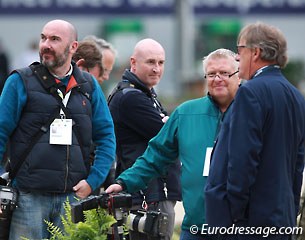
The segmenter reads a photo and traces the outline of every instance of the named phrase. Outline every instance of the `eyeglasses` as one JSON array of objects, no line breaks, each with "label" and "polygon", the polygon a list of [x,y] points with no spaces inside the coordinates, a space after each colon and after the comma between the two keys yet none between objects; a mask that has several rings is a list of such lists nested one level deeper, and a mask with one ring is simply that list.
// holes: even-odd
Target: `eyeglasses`
[{"label": "eyeglasses", "polygon": [[110,74],[112,70],[107,69],[103,68],[103,73],[110,75],[108,74]]},{"label": "eyeglasses", "polygon": [[245,48],[250,48],[248,46],[244,45],[237,45],[236,48],[236,53],[239,54],[240,54],[240,49]]},{"label": "eyeglasses", "polygon": [[236,71],[232,73],[231,74],[227,72],[211,73],[206,74],[205,77],[206,78],[210,80],[214,80],[216,77],[217,75],[220,79],[224,79],[223,80],[231,78],[231,77],[239,72],[239,70]]}]

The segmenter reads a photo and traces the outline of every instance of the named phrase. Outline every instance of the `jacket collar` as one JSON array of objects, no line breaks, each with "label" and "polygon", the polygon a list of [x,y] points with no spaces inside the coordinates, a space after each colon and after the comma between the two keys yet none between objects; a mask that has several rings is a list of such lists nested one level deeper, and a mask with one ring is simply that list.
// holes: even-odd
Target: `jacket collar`
[{"label": "jacket collar", "polygon": [[[43,81],[41,81],[45,89],[49,89],[56,86],[58,83],[55,78],[49,71],[45,66],[38,62],[35,62],[30,65],[30,68],[31,66],[33,72],[37,75],[40,76]],[[85,81],[83,76],[81,73],[81,71],[73,61],[71,64],[73,69],[72,74],[74,77],[75,75],[74,82],[73,86],[79,85]]]},{"label": "jacket collar", "polygon": [[130,83],[134,85],[134,87],[140,90],[145,93],[150,97],[157,97],[157,95],[154,89],[149,89],[137,76],[128,69],[126,69],[123,74],[122,78],[125,80],[129,81]]}]

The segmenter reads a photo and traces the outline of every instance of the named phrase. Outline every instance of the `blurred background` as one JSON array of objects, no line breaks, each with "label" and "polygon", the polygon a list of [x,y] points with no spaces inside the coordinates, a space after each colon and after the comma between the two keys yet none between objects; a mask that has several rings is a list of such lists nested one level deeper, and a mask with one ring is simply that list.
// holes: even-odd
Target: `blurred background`
[{"label": "blurred background", "polygon": [[[204,80],[202,70],[202,58],[211,51],[222,47],[235,50],[237,36],[241,28],[246,24],[261,21],[278,27],[286,36],[288,43],[289,63],[283,72],[289,80],[305,94],[305,0],[71,0],[0,0],[0,79],[4,78],[13,69],[26,66],[35,60],[39,60],[37,47],[41,31],[45,23],[53,19],[63,19],[69,21],[77,28],[79,40],[83,39],[86,35],[95,35],[111,42],[118,52],[114,69],[110,76],[110,80],[103,83],[102,87],[106,97],[120,79],[124,69],[128,67],[130,55],[136,42],[143,38],[153,38],[161,43],[166,51],[165,74],[156,89],[159,97],[170,113],[179,104],[188,99],[204,96]],[[177,232],[183,215],[183,209],[180,202],[177,206]]]},{"label": "blurred background", "polygon": [[148,0],[10,0],[0,0],[0,60],[6,57],[9,71],[16,68],[25,66],[38,59],[38,53],[37,46],[42,28],[47,21],[54,19],[64,19],[69,21],[77,28],[80,40],[87,35],[93,34],[103,38],[112,43],[118,52],[115,67],[110,79],[102,85],[106,97],[119,79],[121,78],[121,74],[128,65],[130,56],[137,41],[147,37],[154,38],[162,44],[166,51],[166,61],[164,77],[157,88],[158,95],[170,111],[181,102],[188,99],[202,96],[204,92],[204,84],[201,61],[203,57],[216,48],[224,47],[235,51],[236,39],[241,28],[246,24],[260,21],[274,25],[282,30],[288,40],[289,63],[284,73],[293,84],[305,92],[305,72],[304,68],[305,54],[305,0]]}]

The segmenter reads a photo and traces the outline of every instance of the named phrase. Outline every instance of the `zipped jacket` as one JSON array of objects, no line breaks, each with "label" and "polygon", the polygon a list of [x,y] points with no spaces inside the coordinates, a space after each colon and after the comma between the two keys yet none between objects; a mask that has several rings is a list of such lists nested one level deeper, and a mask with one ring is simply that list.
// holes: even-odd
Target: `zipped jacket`
[{"label": "zipped jacket", "polygon": [[[58,192],[69,192],[80,180],[85,179],[94,191],[104,180],[114,159],[115,143],[113,124],[105,99],[95,79],[91,76],[84,78],[85,73],[80,71],[74,63],[72,75],[67,84],[66,92],[72,91],[66,106],[71,116],[73,122],[72,133],[72,145],[58,145],[49,143],[50,129],[46,128],[46,133],[36,142],[20,168],[14,181],[17,188],[29,191]],[[1,97],[0,105],[4,107],[0,112],[8,108],[3,99],[10,93],[18,97],[11,104],[11,108],[15,107],[15,111],[10,111],[9,115],[1,115],[0,123],[7,123],[8,133],[6,129],[0,128],[0,135],[10,136],[10,162],[12,169],[22,159],[19,159],[34,135],[49,118],[52,113],[57,110],[59,115],[61,106],[58,101],[43,87],[41,83],[29,68],[18,70],[8,78],[8,87],[12,88],[13,82],[18,85],[18,90],[14,89],[5,89]],[[89,163],[89,150],[92,138],[97,144],[96,158],[92,167]],[[87,86],[88,93],[92,99],[91,100],[79,90],[79,86]],[[63,86],[64,80],[53,83],[59,88]],[[10,124],[9,121],[15,113],[16,118]],[[5,138],[0,138],[0,142],[5,140]]]},{"label": "zipped jacket", "polygon": [[217,106],[209,96],[201,98],[187,101],[176,108],[158,134],[149,142],[148,147],[142,156],[140,156],[132,167],[121,174],[118,179],[122,181],[128,192],[134,192],[145,187],[149,183],[151,179],[164,174],[168,168],[172,165],[177,157],[180,160],[182,165],[181,170],[182,198],[185,215],[182,224],[182,229],[188,231],[192,225],[196,225],[199,229],[205,222],[205,207],[204,188],[207,177],[203,175],[207,147],[213,147],[213,146],[223,115]]},{"label": "zipped jacket", "polygon": [[[132,166],[136,159],[143,154],[147,146],[149,140],[157,134],[164,124],[160,114],[167,114],[158,100],[154,89],[148,89],[130,70],[126,70],[123,75],[123,80],[118,84],[128,83],[129,87],[123,88],[113,95],[109,104],[109,107],[114,121],[117,144],[117,163],[116,176]],[[180,171],[180,162],[176,159],[166,173],[158,178],[153,180],[143,191],[133,194],[133,205],[141,204],[145,198],[148,203],[160,201],[168,199],[176,201],[181,200]]]}]

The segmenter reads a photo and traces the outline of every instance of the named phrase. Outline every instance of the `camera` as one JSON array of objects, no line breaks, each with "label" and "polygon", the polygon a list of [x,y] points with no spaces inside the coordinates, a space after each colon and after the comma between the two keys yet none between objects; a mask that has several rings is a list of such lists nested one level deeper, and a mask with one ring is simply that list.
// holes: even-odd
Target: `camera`
[{"label": "camera", "polygon": [[0,201],[1,209],[2,213],[0,215],[0,219],[5,219],[10,218],[14,209],[16,208],[17,204],[17,194],[16,190],[10,187],[6,186],[0,186]]},{"label": "camera", "polygon": [[110,214],[114,216],[117,221],[108,231],[108,239],[124,239],[124,232],[123,225],[125,225],[128,229],[136,232],[140,232],[161,239],[166,234],[168,222],[168,215],[159,211],[140,211],[140,210],[135,213],[130,213],[129,211],[132,206],[132,198],[130,194],[124,193],[111,193],[113,194],[102,193],[101,195],[95,196],[90,196],[87,198],[71,204],[71,214],[72,222],[76,223],[84,220],[84,215],[83,211],[100,208],[108,209]]},{"label": "camera", "polygon": [[168,222],[168,214],[160,212],[161,211],[142,211],[138,210],[136,214],[130,213],[129,216],[127,220],[127,225],[129,229],[138,232],[144,233],[151,236],[156,237],[160,237],[160,238],[166,235]]},{"label": "camera", "polygon": [[89,210],[91,209],[95,209],[99,207],[112,211],[116,209],[125,208],[131,208],[132,204],[132,198],[130,194],[122,193],[110,194],[102,193],[101,195],[95,196],[90,196],[87,198],[77,202],[71,204],[71,213],[72,221],[75,223],[82,221],[84,221],[84,216],[83,211]]},{"label": "camera", "polygon": [[0,206],[1,210],[0,217],[0,240],[7,240],[9,236],[9,232],[11,219],[13,211],[16,208],[17,204],[17,192],[13,188],[6,186],[0,186]]},{"label": "camera", "polygon": [[123,193],[119,193],[111,194],[103,193],[98,196],[90,196],[87,198],[77,202],[71,204],[71,214],[72,222],[76,223],[84,220],[84,215],[83,211],[99,208],[108,209],[110,215],[111,213],[117,221],[117,223],[113,224],[111,228],[108,229],[107,239],[118,239],[122,240],[125,239],[124,234],[124,230],[123,225],[128,213],[127,209],[131,208],[132,204],[132,198],[130,194]]}]

